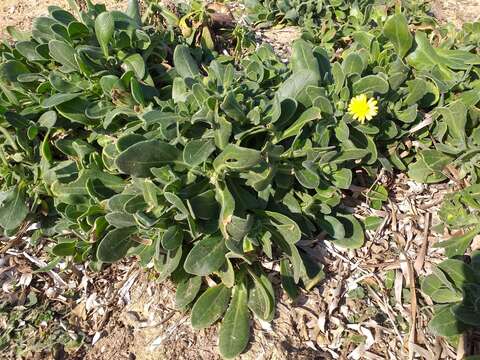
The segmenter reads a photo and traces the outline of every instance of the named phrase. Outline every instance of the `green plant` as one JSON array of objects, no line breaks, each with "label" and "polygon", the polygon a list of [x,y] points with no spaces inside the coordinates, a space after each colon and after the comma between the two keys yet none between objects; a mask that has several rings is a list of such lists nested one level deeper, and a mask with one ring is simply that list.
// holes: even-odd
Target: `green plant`
[{"label": "green plant", "polygon": [[[394,14],[395,8],[399,7],[399,2],[393,2],[373,0],[348,1],[342,0],[328,0],[322,1],[306,0],[244,0],[246,8],[248,22],[257,27],[283,26],[287,24],[299,26],[302,32],[302,37],[323,47],[328,51],[332,53],[340,49],[345,48],[353,41],[372,39],[376,31],[381,32],[389,15]],[[431,24],[435,21],[427,13],[425,2],[407,1],[402,1],[403,11],[410,23],[421,22]]]},{"label": "green plant", "polygon": [[461,234],[453,236],[448,240],[435,244],[434,247],[445,249],[445,255],[450,258],[457,256],[463,256],[466,251],[469,247],[473,239],[480,231],[480,218],[478,212],[480,208],[480,202],[479,183],[468,187],[461,191],[446,196],[439,212],[439,215],[444,224],[450,229],[455,230],[462,230]]},{"label": "green plant", "polygon": [[200,1],[193,0],[188,4],[188,8],[183,11],[185,14],[179,20],[178,25],[181,30],[182,34],[190,44],[194,44],[201,45],[208,49],[213,50],[215,47],[214,35],[212,29],[212,20],[210,14],[209,8]]},{"label": "green plant", "polygon": [[[278,168],[283,167],[283,181],[293,185],[292,165],[281,157],[284,147],[255,139],[255,135],[267,131],[273,137],[273,130],[253,131],[232,90],[237,80],[241,85],[237,91],[248,92],[255,100],[250,103],[258,123],[260,100],[267,100],[266,91],[255,86],[245,73],[237,73],[232,64],[211,63],[205,78],[186,45],[177,45],[173,55],[174,70],[168,63],[168,48],[173,38],[171,32],[159,33],[138,23],[138,10],[129,14],[106,12],[104,7],[90,5],[87,12],[80,12],[81,23],[71,14],[53,6],[49,16],[36,19],[31,37],[10,30],[18,39],[13,47],[4,43],[1,50],[2,159],[1,228],[13,233],[30,215],[41,221],[44,234],[50,235],[58,242],[50,249],[55,256],[69,257],[76,262],[90,261],[91,268],[119,260],[126,255],[138,255],[143,265],[153,261],[161,279],[171,275],[178,284],[177,305],[181,308],[192,302],[202,287],[202,277],[212,276],[220,284],[199,296],[193,309],[194,326],[204,328],[226,313],[219,342],[222,354],[228,357],[242,351],[248,340],[248,307],[260,318],[270,320],[274,313],[273,287],[259,266],[258,255],[263,252],[271,258],[284,252],[287,272],[292,265],[294,283],[303,280],[306,287],[314,286],[321,276],[321,267],[308,260],[308,255],[294,245],[301,238],[301,228],[292,218],[297,219],[309,234],[316,226],[300,208],[301,202],[308,201],[309,213],[316,211],[315,199],[302,189],[288,191],[285,186],[277,191],[277,196],[290,196],[291,209],[275,206],[272,183]],[[250,77],[266,71],[265,84],[276,84],[282,79],[274,69],[283,66],[266,48],[258,60],[251,58]],[[356,225],[354,236],[364,239],[360,226],[352,216],[344,216],[344,223]],[[211,309],[211,296],[218,300],[218,308]],[[326,191],[335,193],[334,188],[326,187]]]},{"label": "green plant", "polygon": [[[74,178],[80,170],[90,175],[95,174],[104,179],[115,181],[113,177],[88,168],[89,163],[101,164],[100,154],[94,154],[96,149],[88,143],[88,131],[95,128],[100,131],[92,136],[108,138],[106,128],[116,122],[136,114],[146,102],[159,95],[158,90],[168,76],[168,67],[162,64],[168,55],[167,48],[173,36],[167,32],[156,32],[151,28],[142,26],[138,21],[138,7],[132,1],[129,15],[117,11],[105,12],[105,6],[90,4],[87,12],[79,12],[80,21],[66,11],[54,6],[49,8],[50,16],[37,18],[34,22],[31,35],[22,33],[13,28],[7,29],[15,41],[14,47],[4,42],[1,46],[0,87],[2,95],[0,103],[2,142],[0,153],[1,159],[2,189],[9,189],[1,195],[3,207],[0,219],[0,226],[8,231],[16,229],[24,220],[28,213],[54,214],[51,185],[58,180],[65,182]],[[30,199],[27,207],[26,198]]]},{"label": "green plant", "polygon": [[[353,36],[354,43],[337,58],[323,48],[301,40],[294,42],[290,65],[284,65],[267,45],[239,60],[225,55],[212,59],[210,51],[185,45],[186,39],[175,35],[175,17],[161,12],[173,25],[156,28],[142,23],[136,2],[131,0],[128,15],[91,4],[76,17],[56,7],[50,7],[50,16],[36,19],[31,36],[9,29],[17,43],[0,47],[0,152],[1,160],[0,227],[12,235],[25,221],[41,221],[42,233],[53,240],[52,255],[88,264],[95,269],[128,256],[137,256],[142,265],[153,263],[160,281],[170,276],[177,285],[176,303],[179,309],[191,308],[194,328],[206,327],[223,317],[220,333],[220,353],[230,359],[243,351],[248,343],[250,313],[269,322],[274,317],[275,301],[273,287],[262,264],[267,259],[279,261],[283,289],[294,299],[298,294],[298,285],[309,290],[323,278],[322,266],[311,259],[305,244],[323,230],[334,245],[345,248],[360,248],[364,242],[363,226],[353,215],[342,212],[340,201],[360,171],[372,185],[380,170],[406,169],[409,162],[412,176],[438,178],[452,157],[431,150],[412,151],[402,158],[406,138],[416,135],[429,114],[456,103],[468,108],[467,121],[475,121],[474,99],[456,98],[458,90],[474,91],[480,59],[469,47],[458,49],[454,40],[443,48],[434,48],[425,32],[410,33],[406,16],[399,12],[385,19],[385,28]],[[378,101],[378,115],[363,124],[353,119],[347,108],[352,98],[362,94]],[[384,188],[374,185],[369,197],[376,208],[388,197]],[[432,115],[432,128],[442,123],[440,116]]]},{"label": "green plant", "polygon": [[480,295],[480,252],[476,251],[471,254],[471,261],[467,264],[462,258],[469,247],[473,239],[480,231],[480,225],[478,211],[480,203],[479,183],[466,188],[462,191],[447,195],[439,212],[440,219],[449,228],[453,230],[462,230],[461,234],[453,236],[448,240],[435,244],[434,247],[445,249],[445,255],[450,258],[433,268],[433,272],[421,281],[421,290],[435,302],[435,314],[429,326],[436,334],[449,337],[460,334],[469,329],[480,327],[479,306],[478,300]]},{"label": "green plant", "polygon": [[180,32],[188,45],[201,47],[206,57],[215,57],[220,53],[225,51],[229,52],[237,58],[253,49],[254,45],[250,31],[241,24],[236,22],[228,6],[219,2],[207,3],[201,1],[193,0],[185,3],[179,3],[175,8],[175,13],[167,10],[154,1],[152,1],[147,12],[153,14],[157,13],[169,23],[172,27]]},{"label": "green plant", "polygon": [[480,329],[480,252],[472,253],[471,261],[470,265],[461,260],[448,259],[439,264],[433,269],[433,273],[424,278],[421,285],[422,291],[427,295],[436,303],[435,314],[429,325],[433,332],[439,335],[449,337],[458,335],[469,329]]}]

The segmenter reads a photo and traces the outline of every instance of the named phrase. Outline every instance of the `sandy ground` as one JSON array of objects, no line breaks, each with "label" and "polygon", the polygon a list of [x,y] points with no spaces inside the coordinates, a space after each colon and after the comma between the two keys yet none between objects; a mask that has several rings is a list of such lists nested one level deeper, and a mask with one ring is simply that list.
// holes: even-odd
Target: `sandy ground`
[{"label": "sandy ground", "polygon": [[[34,18],[46,13],[48,6],[55,5],[67,8],[68,4],[67,0],[0,0],[0,31],[9,26],[17,26],[21,29],[27,29]],[[445,22],[452,22],[458,26],[465,22],[475,21],[480,19],[480,0],[434,0],[432,3],[432,9],[436,17]],[[126,8],[126,0],[106,0],[104,1],[95,1],[105,3],[109,8],[122,9]]]},{"label": "sandy ground", "polygon": [[437,18],[444,22],[450,22],[454,23],[457,27],[461,27],[462,24],[466,22],[471,22],[480,20],[480,0],[439,0],[433,2],[432,10]]},{"label": "sandy ground", "polygon": [[[16,26],[22,30],[28,30],[33,19],[39,16],[45,15],[49,6],[55,5],[69,10],[68,1],[66,0],[0,0],[0,31],[4,29],[8,26]],[[126,1],[122,0],[115,0],[95,1],[92,2],[105,3],[109,9],[126,9]]]}]

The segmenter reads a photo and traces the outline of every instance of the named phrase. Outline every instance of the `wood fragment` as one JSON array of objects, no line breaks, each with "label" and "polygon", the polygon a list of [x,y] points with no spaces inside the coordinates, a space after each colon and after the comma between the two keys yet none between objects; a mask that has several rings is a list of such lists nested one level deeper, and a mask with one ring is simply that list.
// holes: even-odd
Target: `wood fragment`
[{"label": "wood fragment", "polygon": [[418,253],[417,252],[417,257],[414,266],[414,268],[417,274],[419,274],[423,268],[425,261],[425,257],[427,252],[428,244],[428,238],[430,230],[431,214],[429,213],[425,213],[424,218],[424,226],[423,239],[421,247]]},{"label": "wood fragment", "polygon": [[467,333],[465,332],[459,336],[458,344],[457,349],[456,356],[456,360],[463,360],[466,354],[466,346],[468,342],[467,339]]},{"label": "wood fragment", "polygon": [[[67,283],[55,272],[53,270],[49,270],[47,273],[54,281],[56,284],[60,286],[65,288],[68,287]],[[22,254],[23,256],[40,268],[43,268],[47,266],[47,263],[46,263],[32,255],[29,254],[24,251]]]},{"label": "wood fragment", "polygon": [[411,262],[407,259],[407,265],[410,289],[410,328],[408,344],[408,356],[409,360],[413,360],[415,352],[414,351],[414,346],[411,346],[416,344],[416,336],[417,314],[417,300],[415,282],[415,275],[413,266]]},{"label": "wood fragment", "polygon": [[0,254],[6,253],[7,251],[8,250],[14,247],[15,247],[21,243],[26,232],[31,224],[30,222],[24,222],[20,227],[16,235],[5,245],[1,248],[0,249]]}]

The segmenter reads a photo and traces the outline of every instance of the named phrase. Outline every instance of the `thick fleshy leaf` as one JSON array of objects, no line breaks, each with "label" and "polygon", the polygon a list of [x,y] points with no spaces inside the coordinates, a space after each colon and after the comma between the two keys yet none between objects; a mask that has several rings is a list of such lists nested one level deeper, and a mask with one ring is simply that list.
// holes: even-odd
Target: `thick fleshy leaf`
[{"label": "thick fleshy leaf", "polygon": [[182,230],[179,226],[173,225],[168,228],[163,234],[161,239],[162,247],[167,250],[173,250],[181,246],[183,239],[183,234]]},{"label": "thick fleshy leaf", "polygon": [[137,24],[137,25],[141,26],[142,22],[140,13],[140,9],[139,5],[138,0],[128,0],[128,4],[126,14],[132,18]]},{"label": "thick fleshy leaf", "polygon": [[85,113],[90,103],[89,101],[81,97],[77,97],[72,100],[66,102],[62,102],[62,103],[56,106],[57,111],[64,117],[74,122],[77,122],[85,125],[89,125],[95,123],[95,121],[88,118]]},{"label": "thick fleshy leaf", "polygon": [[31,41],[20,41],[15,44],[15,48],[19,53],[30,61],[44,61],[46,60],[43,56],[38,53],[36,49],[38,45],[38,44],[35,43]]},{"label": "thick fleshy leaf", "polygon": [[285,130],[282,133],[279,137],[275,142],[279,142],[290,137],[298,135],[306,124],[315,120],[321,119],[321,109],[314,107],[312,107],[303,112],[298,119],[294,121],[292,125],[291,125]]},{"label": "thick fleshy leaf", "polygon": [[454,305],[447,305],[436,311],[434,317],[429,323],[429,327],[433,333],[440,336],[444,336],[448,337],[460,334],[466,330],[466,325],[458,320],[453,312],[454,308]]},{"label": "thick fleshy leaf", "polygon": [[362,227],[360,223],[353,215],[349,215],[337,214],[337,216],[341,223],[342,223],[345,230],[345,237],[340,239],[336,239],[331,242],[340,247],[350,249],[357,249],[363,246],[364,240],[364,233]]},{"label": "thick fleshy leaf", "polygon": [[185,205],[183,201],[180,197],[173,193],[167,192],[165,192],[164,195],[165,199],[184,215],[186,217],[190,216],[190,212]]},{"label": "thick fleshy leaf", "polygon": [[56,112],[52,110],[48,111],[47,111],[40,116],[38,120],[38,124],[48,129],[50,129],[54,127],[58,117]]},{"label": "thick fleshy leaf", "polygon": [[17,186],[5,192],[0,192],[0,227],[6,230],[12,230],[18,228],[22,223],[25,219],[28,214],[28,208],[26,204],[26,199],[24,190],[19,189]]},{"label": "thick fleshy leaf", "polygon": [[115,161],[115,163],[119,170],[127,174],[138,177],[151,177],[152,175],[149,169],[156,167],[160,167],[167,164],[172,164],[179,160],[180,151],[175,147],[165,142],[155,140],[148,140],[146,141],[138,142],[119,154]]},{"label": "thick fleshy leaf", "polygon": [[79,70],[78,64],[75,58],[75,51],[73,47],[65,42],[57,40],[51,40],[48,45],[50,56],[57,62],[63,66],[58,69],[63,72],[68,73]]},{"label": "thick fleshy leaf", "polygon": [[426,81],[422,79],[412,79],[414,80],[407,81],[406,84],[408,88],[408,96],[404,99],[404,104],[409,106],[416,105],[418,101],[422,99],[424,97],[428,90],[427,89],[427,81]]},{"label": "thick fleshy leaf", "polygon": [[180,264],[182,257],[183,252],[182,247],[177,248],[177,249],[165,252],[161,251],[160,241],[157,241],[156,245],[156,249],[154,259],[154,267],[158,274],[158,281],[163,281],[169,276],[177,269]]},{"label": "thick fleshy leaf", "polygon": [[261,160],[261,153],[258,151],[253,149],[241,147],[233,144],[228,144],[225,148],[221,154],[216,157],[213,163],[214,167],[217,172],[221,170],[225,167],[232,170],[244,170],[252,167],[258,164]]},{"label": "thick fleshy leaf", "polygon": [[124,60],[124,63],[128,71],[133,71],[137,79],[142,79],[145,77],[146,73],[146,66],[145,62],[143,58],[140,54],[136,53],[129,56]]},{"label": "thick fleshy leaf", "polygon": [[43,17],[38,17],[34,19],[32,26],[32,37],[37,40],[41,40],[38,42],[47,42],[50,40],[54,39],[55,35],[52,30],[52,26],[59,23],[54,19],[49,17],[45,17],[41,16]]},{"label": "thick fleshy leaf", "polygon": [[445,248],[445,253],[447,257],[463,256],[474,238],[480,231],[480,226],[476,226],[475,228],[460,235],[454,236],[446,241],[442,241],[438,243],[436,243],[431,247],[438,248]]},{"label": "thick fleshy leaf", "polygon": [[114,34],[115,26],[115,22],[113,17],[110,12],[102,12],[95,20],[95,33],[99,44],[105,57],[108,57],[109,53],[109,43]]},{"label": "thick fleshy leaf", "polygon": [[51,12],[51,16],[56,20],[65,25],[67,25],[72,22],[76,20],[74,16],[69,12],[65,10],[61,9],[56,9],[52,11]]},{"label": "thick fleshy leaf", "polygon": [[352,179],[353,175],[351,170],[346,168],[343,168],[336,171],[332,172],[332,183],[336,186],[341,189],[348,189],[352,183]]},{"label": "thick fleshy leaf", "polygon": [[249,215],[245,218],[243,218],[233,215],[230,220],[226,226],[226,230],[228,234],[228,238],[226,240],[226,245],[229,250],[234,253],[242,255],[244,252],[244,240],[253,226],[254,221],[253,217]]},{"label": "thick fleshy leaf", "polygon": [[192,326],[196,329],[200,329],[208,327],[220,318],[226,310],[231,298],[231,289],[222,284],[210,288],[200,295],[198,299],[195,303],[192,309],[192,315],[191,320]]},{"label": "thick fleshy leaf", "polygon": [[89,28],[84,24],[80,22],[74,21],[69,24],[67,29],[69,37],[72,39],[77,39],[85,37],[89,35],[90,33]]},{"label": "thick fleshy leaf", "polygon": [[473,269],[467,264],[463,261],[455,259],[447,259],[437,265],[452,281],[457,289],[463,289],[464,285],[470,283],[474,283],[477,281],[477,277]]},{"label": "thick fleshy leaf", "polygon": [[188,142],[185,146],[183,153],[183,161],[187,164],[192,167],[198,166],[208,159],[208,158],[215,149],[215,146],[212,140],[208,139],[196,139]]},{"label": "thick fleshy leaf", "polygon": [[60,93],[76,93],[82,91],[82,87],[76,85],[78,84],[75,83],[67,80],[64,75],[57,71],[52,71],[49,76],[48,79],[53,88],[56,90]]},{"label": "thick fleshy leaf", "polygon": [[44,100],[41,105],[45,108],[49,108],[54,107],[74,99],[80,96],[82,94],[78,93],[71,94],[67,93],[58,93]]},{"label": "thick fleshy leaf", "polygon": [[408,176],[419,182],[434,183],[446,179],[446,177],[443,173],[444,168],[452,162],[452,157],[437,150],[424,150],[419,154],[417,162],[411,163],[409,167]]},{"label": "thick fleshy leaf", "polygon": [[74,241],[71,241],[67,242],[63,242],[56,245],[51,250],[54,255],[64,257],[68,256],[72,256],[75,254],[76,246],[76,242]]},{"label": "thick fleshy leaf", "polygon": [[357,54],[352,52],[347,55],[344,60],[342,64],[342,68],[345,75],[348,76],[354,74],[358,74],[360,75],[363,71],[364,67],[364,63],[361,57]]},{"label": "thick fleshy leaf", "polygon": [[10,60],[0,64],[0,82],[14,83],[18,81],[18,77],[23,74],[30,73],[27,67],[23,63],[14,60]]},{"label": "thick fleshy leaf", "polygon": [[448,68],[461,70],[466,69],[470,66],[480,64],[480,56],[474,54],[467,51],[459,50],[442,50],[441,48],[435,49],[430,43],[425,33],[421,31],[417,31],[415,35],[415,40],[417,44],[415,51],[410,54],[407,58],[408,63],[415,68],[419,70],[430,70],[436,66],[442,69],[442,71],[448,71]]},{"label": "thick fleshy leaf", "polygon": [[51,186],[51,190],[58,200],[65,203],[74,205],[86,202],[89,198],[86,185],[88,180],[92,181],[93,179],[97,184],[101,184],[96,188],[103,193],[111,196],[122,191],[125,187],[125,183],[121,178],[102,171],[91,169],[84,169],[78,174],[78,178],[74,181],[69,183],[61,183],[57,181]]},{"label": "thick fleshy leaf", "polygon": [[199,74],[201,74],[197,64],[191,54],[189,48],[185,45],[177,45],[174,52],[174,62],[175,68],[179,75],[183,78],[193,78]]},{"label": "thick fleshy leaf", "polygon": [[374,231],[378,229],[380,225],[384,222],[384,219],[382,217],[378,216],[369,216],[365,218],[364,222],[364,226],[366,230],[369,230]]},{"label": "thick fleshy leaf", "polygon": [[293,245],[298,242],[301,238],[301,233],[300,229],[298,225],[295,221],[284,215],[280,213],[269,211],[265,211],[264,214],[266,216],[266,220],[265,224],[272,226],[282,237],[286,242]]},{"label": "thick fleshy leaf", "polygon": [[224,238],[228,239],[229,235],[227,229],[227,227],[231,220],[235,209],[235,200],[226,183],[221,182],[217,182],[216,187],[216,200],[219,202],[221,209],[220,208],[219,223],[220,229]]},{"label": "thick fleshy leaf", "polygon": [[292,46],[292,55],[290,60],[292,67],[292,71],[295,73],[305,71],[310,71],[319,81],[320,77],[320,69],[316,58],[312,50],[312,45],[302,39],[299,39],[294,42]]},{"label": "thick fleshy leaf", "polygon": [[[271,321],[273,318],[275,309],[274,308],[274,300],[271,295],[267,288],[265,287],[260,278],[255,275],[252,275],[252,286],[249,287],[248,292],[248,306],[253,313],[259,318],[265,321]],[[269,281],[267,277],[265,281]]]},{"label": "thick fleshy leaf", "polygon": [[294,280],[292,271],[290,263],[287,259],[282,259],[280,263],[280,270],[282,286],[287,294],[292,300],[296,300],[300,294],[300,293]]},{"label": "thick fleshy leaf", "polygon": [[319,218],[318,221],[319,225],[323,231],[326,231],[329,235],[335,239],[341,239],[345,238],[345,230],[344,226],[340,220],[333,216],[327,215],[326,214],[323,218]]},{"label": "thick fleshy leaf", "polygon": [[127,213],[121,212],[112,212],[105,215],[105,219],[106,219],[108,223],[116,228],[122,228],[136,226],[137,224],[133,215]]},{"label": "thick fleshy leaf", "polygon": [[228,288],[232,288],[234,286],[235,282],[235,271],[232,264],[231,260],[227,257],[225,262],[219,270],[217,271],[217,275],[219,276],[221,280],[223,285],[224,285]]},{"label": "thick fleshy leaf", "polygon": [[219,269],[224,264],[226,251],[227,251],[223,237],[219,236],[207,236],[197,242],[187,256],[184,265],[185,271],[188,273],[200,276],[206,276]]},{"label": "thick fleshy leaf", "polygon": [[242,121],[245,119],[245,115],[233,92],[228,92],[220,106],[227,116],[237,121]]},{"label": "thick fleshy leaf", "polygon": [[190,207],[195,218],[206,220],[210,220],[214,218],[218,218],[219,212],[219,205],[215,198],[215,192],[211,190],[208,190],[188,200]]},{"label": "thick fleshy leaf", "polygon": [[13,26],[8,26],[7,25],[6,30],[10,36],[11,36],[14,41],[26,41],[30,40],[30,34],[27,32],[20,31],[20,30]]},{"label": "thick fleshy leaf", "polygon": [[421,283],[421,289],[424,293],[432,298],[432,300],[438,303],[448,303],[461,301],[463,297],[462,293],[458,290],[447,288],[442,281],[436,274],[430,274],[423,279]]},{"label": "thick fleshy leaf", "polygon": [[378,75],[369,75],[364,77],[353,83],[353,94],[355,95],[367,93],[374,93],[383,94],[387,93],[389,89],[389,85],[387,81],[382,77]]},{"label": "thick fleshy leaf", "polygon": [[460,321],[465,324],[472,326],[476,328],[480,326],[480,312],[476,308],[472,306],[467,306],[462,304],[458,304],[460,305],[455,306],[452,311],[459,321]]},{"label": "thick fleshy leaf", "polygon": [[244,284],[237,284],[234,288],[231,302],[226,312],[219,331],[219,349],[220,353],[224,358],[229,359],[234,358],[244,351],[248,343],[249,335],[250,331],[249,320],[248,305],[247,307],[248,295],[247,290]]},{"label": "thick fleshy leaf", "polygon": [[189,278],[178,284],[175,297],[175,306],[180,309],[183,308],[192,302],[195,298],[200,290],[202,282],[202,277],[198,276],[194,276]]},{"label": "thick fleshy leaf", "polygon": [[383,33],[393,44],[397,53],[400,57],[404,57],[407,54],[411,47],[413,42],[413,37],[410,32],[408,27],[408,23],[405,15],[401,14],[395,14],[388,18],[384,25]]},{"label": "thick fleshy leaf", "polygon": [[98,247],[97,252],[97,257],[100,261],[108,263],[112,263],[117,261],[123,258],[127,253],[130,248],[137,243],[131,240],[131,235],[136,232],[136,227],[129,227],[127,228],[123,228],[112,230],[102,239]]},{"label": "thick fleshy leaf", "polygon": [[299,101],[303,101],[302,93],[308,85],[317,86],[319,82],[317,74],[313,72],[306,70],[303,71],[299,70],[291,75],[286,81],[282,83],[277,92],[279,99],[282,100],[289,98]]}]

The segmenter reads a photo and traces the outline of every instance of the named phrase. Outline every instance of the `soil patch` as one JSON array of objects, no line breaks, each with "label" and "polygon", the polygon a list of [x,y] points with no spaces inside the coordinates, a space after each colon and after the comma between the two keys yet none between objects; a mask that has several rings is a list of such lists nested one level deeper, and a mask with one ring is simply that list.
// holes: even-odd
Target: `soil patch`
[{"label": "soil patch", "polygon": [[[58,6],[69,10],[68,0],[0,0],[0,29],[4,36],[4,29],[8,26],[15,26],[22,30],[30,30],[31,25],[33,20],[38,17],[47,14],[48,14],[48,6]],[[105,3],[108,9],[117,9],[122,10],[126,9],[127,0],[106,0],[104,1],[92,1],[99,3]]]},{"label": "soil patch", "polygon": [[449,22],[453,23],[456,27],[461,28],[463,23],[477,21],[480,19],[480,0],[435,0],[432,4],[432,10],[435,16],[441,21],[445,23]]}]

